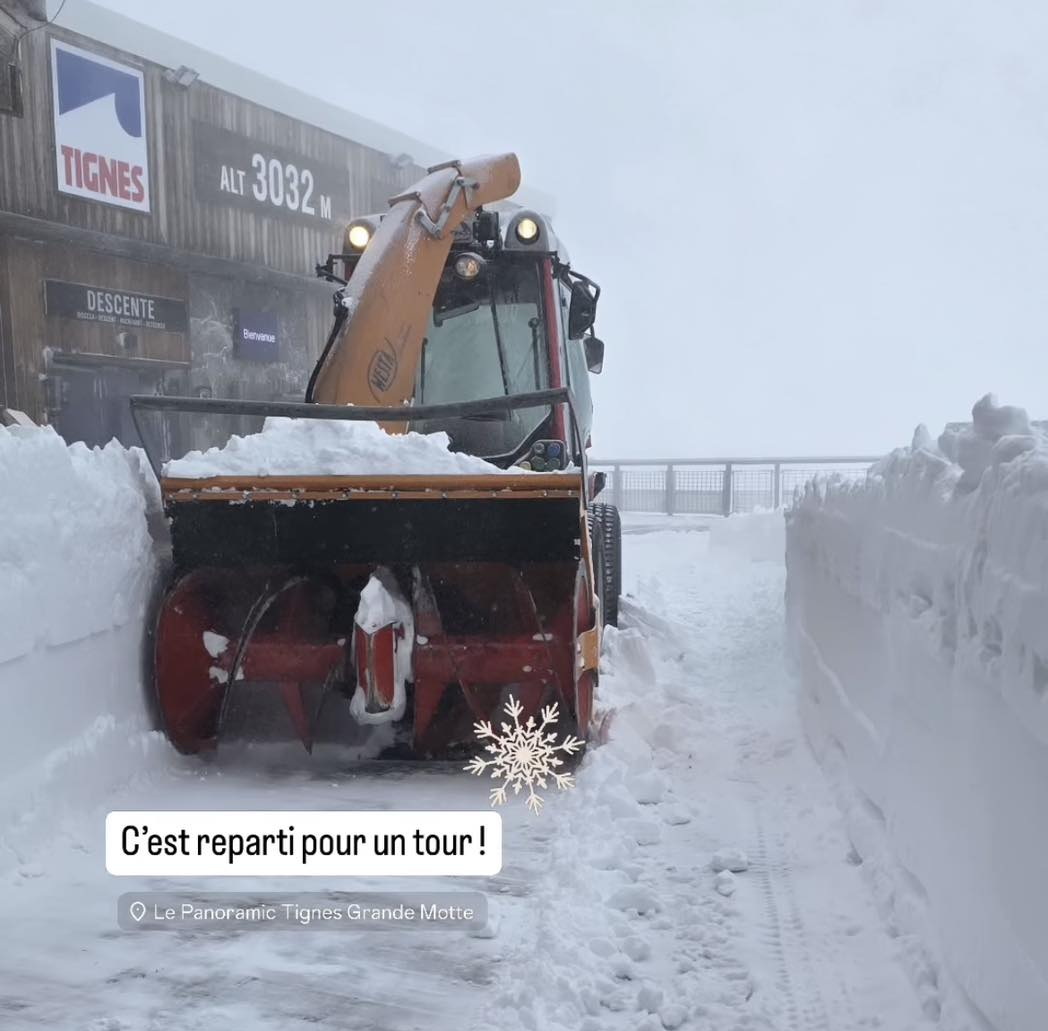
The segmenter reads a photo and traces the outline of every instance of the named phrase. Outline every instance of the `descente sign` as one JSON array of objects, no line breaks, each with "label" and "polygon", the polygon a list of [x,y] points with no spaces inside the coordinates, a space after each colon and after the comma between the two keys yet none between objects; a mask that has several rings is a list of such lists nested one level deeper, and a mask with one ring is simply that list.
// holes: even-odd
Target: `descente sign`
[{"label": "descente sign", "polygon": [[186,302],[176,299],[55,280],[45,280],[45,307],[48,315],[130,327],[182,333],[188,329]]}]

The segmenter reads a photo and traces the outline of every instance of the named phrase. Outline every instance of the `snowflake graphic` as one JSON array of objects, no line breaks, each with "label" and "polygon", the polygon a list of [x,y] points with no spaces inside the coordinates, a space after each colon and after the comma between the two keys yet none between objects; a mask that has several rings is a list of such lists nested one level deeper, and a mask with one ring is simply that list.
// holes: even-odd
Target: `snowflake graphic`
[{"label": "snowflake graphic", "polygon": [[473,726],[478,740],[490,742],[484,748],[492,757],[477,756],[463,769],[480,777],[490,768],[490,777],[503,782],[490,790],[491,806],[501,805],[506,802],[509,789],[518,795],[525,787],[529,790],[526,805],[536,815],[541,809],[544,801],[535,788],[546,789],[551,779],[560,791],[574,786],[573,775],[557,771],[565,763],[560,753],[571,756],[583,747],[584,741],[569,735],[557,744],[557,734],[546,729],[558,721],[558,704],[552,704],[541,709],[541,722],[537,723],[533,715],[523,723],[520,719],[524,706],[511,695],[503,708],[513,723],[501,722],[501,733],[495,732],[490,721],[478,722]]}]

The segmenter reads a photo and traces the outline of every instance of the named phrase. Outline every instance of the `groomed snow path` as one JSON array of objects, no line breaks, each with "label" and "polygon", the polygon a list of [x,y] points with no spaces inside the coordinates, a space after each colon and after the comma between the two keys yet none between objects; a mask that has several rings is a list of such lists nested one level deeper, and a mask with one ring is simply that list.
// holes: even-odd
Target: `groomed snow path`
[{"label": "groomed snow path", "polygon": [[[732,544],[710,548],[711,534],[632,525],[625,542],[627,606],[622,631],[610,634],[603,694],[617,709],[610,743],[588,754],[573,792],[549,796],[545,813],[534,818],[519,804],[505,808],[505,870],[491,881],[301,881],[147,882],[110,878],[104,871],[102,819],[113,808],[482,808],[488,784],[441,765],[355,764],[333,755],[309,760],[297,750],[231,748],[209,766],[175,759],[152,738],[141,741],[142,768],[92,810],[60,820],[0,881],[5,930],[0,957],[0,1026],[9,1031],[42,1027],[83,1031],[300,1031],[319,1028],[448,1031],[495,1028],[656,1031],[663,1028],[841,1031],[930,1029],[904,968],[906,942],[891,937],[875,911],[863,871],[800,730],[795,689],[782,656],[784,571],[780,562],[753,561]],[[115,924],[116,897],[124,891],[145,890],[486,890],[494,913],[490,937],[465,938],[451,932],[253,931],[240,936],[121,932]],[[746,852],[749,869],[720,877],[718,892],[710,859],[722,849]]]}]

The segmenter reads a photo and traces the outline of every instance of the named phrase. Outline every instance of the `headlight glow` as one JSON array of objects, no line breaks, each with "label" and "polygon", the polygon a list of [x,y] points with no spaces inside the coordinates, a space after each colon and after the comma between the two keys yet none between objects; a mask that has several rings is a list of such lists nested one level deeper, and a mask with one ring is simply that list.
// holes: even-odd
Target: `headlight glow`
[{"label": "headlight glow", "polygon": [[348,240],[350,244],[354,249],[361,250],[365,249],[371,238],[371,230],[366,224],[357,224],[350,227],[348,233]]},{"label": "headlight glow", "polygon": [[532,243],[538,238],[540,230],[539,226],[535,219],[528,217],[524,217],[517,223],[515,231],[518,239],[523,243]]}]

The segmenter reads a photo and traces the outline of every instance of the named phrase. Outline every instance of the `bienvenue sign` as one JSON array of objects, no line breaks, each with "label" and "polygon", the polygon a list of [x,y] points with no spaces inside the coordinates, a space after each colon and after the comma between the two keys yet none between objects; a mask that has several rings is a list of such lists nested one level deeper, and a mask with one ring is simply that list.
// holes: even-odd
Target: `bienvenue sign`
[{"label": "bienvenue sign", "polygon": [[234,339],[234,353],[237,358],[255,361],[271,362],[279,360],[279,344],[278,321],[276,314],[250,311],[242,309],[234,309],[235,334]]}]

